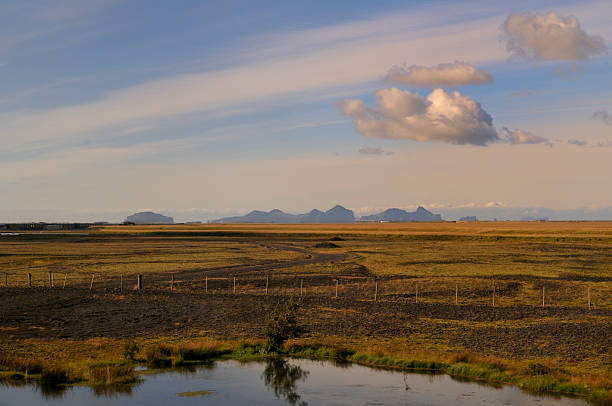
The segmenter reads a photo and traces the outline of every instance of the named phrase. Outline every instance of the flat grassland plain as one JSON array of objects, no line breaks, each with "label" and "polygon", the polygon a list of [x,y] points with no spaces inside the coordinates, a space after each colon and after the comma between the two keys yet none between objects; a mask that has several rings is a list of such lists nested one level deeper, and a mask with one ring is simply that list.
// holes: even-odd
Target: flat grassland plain
[{"label": "flat grassland plain", "polygon": [[[0,353],[13,359],[33,359],[51,365],[62,364],[84,373],[96,362],[122,362],[123,345],[129,338],[138,341],[142,358],[148,346],[170,343],[177,345],[235,346],[239,343],[262,341],[265,319],[279,302],[296,296],[301,304],[299,319],[307,332],[288,345],[349,349],[368,356],[365,363],[392,366],[390,360],[431,360],[452,365],[464,363],[498,374],[466,372],[466,376],[512,382],[511,376],[537,376],[547,390],[565,390],[546,381],[547,377],[573,386],[566,391],[582,394],[605,403],[612,399],[612,222],[481,222],[477,223],[402,223],[331,225],[265,225],[261,224],[142,226],[100,226],[81,232],[26,233],[0,236]],[[138,275],[142,275],[143,290],[135,290]]]}]

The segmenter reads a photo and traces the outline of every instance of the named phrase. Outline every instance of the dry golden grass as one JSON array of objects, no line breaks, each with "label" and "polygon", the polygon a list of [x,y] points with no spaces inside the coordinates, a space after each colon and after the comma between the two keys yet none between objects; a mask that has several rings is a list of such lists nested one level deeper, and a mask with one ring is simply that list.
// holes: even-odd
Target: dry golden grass
[{"label": "dry golden grass", "polygon": [[[349,334],[334,336],[313,334],[294,342],[299,345],[320,344],[332,347],[349,347],[375,356],[453,362],[465,352],[471,363],[492,365],[497,363],[514,372],[522,371],[531,361],[553,368],[564,369],[573,382],[602,387],[612,386],[610,345],[606,349],[601,336],[593,346],[581,336],[575,340],[588,348],[580,358],[554,350],[560,337],[538,338],[531,343],[540,355],[534,360],[514,355],[504,348],[492,350],[470,348],[456,337],[480,331],[515,333],[550,324],[552,331],[563,331],[564,324],[583,331],[582,326],[610,326],[609,311],[612,307],[612,222],[483,222],[479,223],[403,223],[332,225],[240,225],[105,226],[93,229],[88,235],[72,234],[3,238],[0,247],[0,271],[9,272],[9,286],[25,286],[27,272],[32,272],[35,286],[47,285],[49,271],[56,272],[55,286],[62,284],[64,271],[69,274],[69,283],[87,284],[93,273],[97,281],[117,279],[121,274],[133,282],[135,274],[145,274],[146,282],[158,278],[167,284],[169,273],[182,273],[184,280],[177,278],[176,293],[202,293],[204,284],[200,276],[189,279],[189,275],[215,272],[209,281],[211,293],[232,293],[230,279],[238,268],[237,295],[264,295],[265,274],[270,273],[270,295],[300,295],[299,281],[303,280],[304,294],[329,298],[335,294],[335,280],[339,279],[338,296],[359,302],[372,301],[376,279],[379,301],[407,303],[415,301],[415,292],[418,286],[420,303],[453,305],[457,288],[459,305],[492,305],[494,288],[497,307],[540,306],[543,287],[547,306],[582,308],[572,313],[560,308],[554,319],[545,312],[538,316],[537,310],[518,320],[491,319],[466,320],[423,316],[411,321],[413,329],[409,337],[383,336],[361,330],[359,325]],[[10,340],[13,330],[1,328],[0,350],[27,359],[31,358],[51,363],[65,360],[70,367],[87,373],[86,366],[91,363],[121,359],[123,340],[105,337],[86,340]],[[137,338],[143,346],[163,344],[186,346],[233,346],[237,342],[217,340],[209,329],[199,325],[199,331],[167,336]],[[330,327],[340,319],[360,318],[363,312],[334,299],[308,311],[308,317]],[[314,248],[315,244],[340,235],[336,248]],[[232,322],[235,330],[250,331],[248,321]],[[593,313],[587,312],[587,291],[590,295]],[[123,300],[122,295],[110,295],[115,301]],[[429,334],[436,331],[445,333],[437,336]]]},{"label": "dry golden grass", "polygon": [[432,234],[498,236],[544,236],[565,237],[570,236],[612,238],[612,222],[488,222],[466,223],[366,223],[344,224],[214,224],[188,225],[106,226],[94,227],[95,231],[103,233],[153,233],[157,232],[170,233],[183,232],[187,233],[204,232],[263,233],[314,234],[362,234],[385,235],[415,235]]},{"label": "dry golden grass", "polygon": [[[48,271],[55,271],[55,285],[63,285],[65,275],[69,283],[87,284],[93,275],[96,283],[112,279],[115,287],[121,274],[133,284],[136,274],[150,274],[166,284],[171,273],[216,271],[217,276],[230,276],[236,267],[259,266],[259,274],[266,273],[268,264],[286,264],[269,268],[273,277],[287,279],[282,283],[285,292],[299,293],[298,279],[304,279],[306,293],[329,295],[330,287],[311,281],[317,277],[341,278],[340,294],[372,297],[373,278],[378,278],[381,297],[412,297],[418,284],[422,300],[453,304],[457,287],[461,303],[492,304],[493,288],[497,289],[497,305],[536,305],[541,303],[541,289],[546,289],[546,303],[558,306],[586,306],[588,290],[593,305],[598,308],[612,308],[612,222],[482,222],[477,223],[394,223],[295,225],[232,224],[148,226],[107,226],[94,228],[89,235],[64,233],[56,238],[51,234],[41,238],[21,239],[5,238],[0,246],[0,269],[9,272],[9,286],[25,286],[27,273],[32,272],[35,286],[48,285]],[[262,293],[261,281],[242,280],[238,281],[242,293]],[[339,248],[325,249],[313,248],[314,244],[340,234],[344,240],[334,242]],[[333,260],[310,263],[306,259],[319,254],[336,255]],[[227,283],[220,282],[216,285],[225,290]],[[362,277],[352,281],[345,277]],[[178,290],[183,287],[177,280]]]}]

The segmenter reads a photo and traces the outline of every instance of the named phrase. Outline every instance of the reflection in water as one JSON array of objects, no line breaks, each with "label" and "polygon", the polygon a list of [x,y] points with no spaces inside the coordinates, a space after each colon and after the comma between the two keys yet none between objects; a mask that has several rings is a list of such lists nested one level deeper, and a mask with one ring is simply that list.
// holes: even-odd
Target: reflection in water
[{"label": "reflection in water", "polygon": [[307,406],[307,402],[301,401],[301,397],[296,391],[296,383],[298,380],[305,381],[310,372],[304,370],[297,365],[293,365],[282,359],[275,359],[267,362],[262,375],[266,386],[273,389],[277,398],[283,397],[289,405]]},{"label": "reflection in water", "polygon": [[[137,381],[138,389],[132,391],[136,386],[125,385],[91,387],[41,385],[41,381],[28,381],[23,377],[14,376],[8,382],[0,378],[0,405],[50,406],[59,404],[73,406],[89,405],[102,406],[110,404],[134,404],[154,406],[163,406],[177,403],[176,394],[206,389],[212,392],[205,402],[235,406],[245,405],[282,403],[293,406],[305,406],[309,403],[342,405],[367,404],[403,405],[410,404],[451,404],[455,406],[470,406],[476,404],[499,404],[519,406],[587,406],[583,400],[532,396],[515,387],[503,386],[497,389],[488,385],[461,383],[450,377],[377,370],[354,365],[347,369],[342,369],[330,362],[274,359],[267,362],[241,363],[237,361],[221,361],[214,363],[194,365],[186,368],[150,371]],[[194,398],[184,398],[181,403],[196,405],[200,403]],[[248,390],[236,391],[236,383],[244,384]]]},{"label": "reflection in water", "polygon": [[69,387],[62,385],[49,384],[41,382],[40,381],[37,385],[40,390],[40,392],[44,399],[49,400],[55,399],[59,399],[63,398],[67,391],[68,391]]},{"label": "reflection in water", "polygon": [[50,400],[57,399],[61,399],[70,388],[65,386],[55,385],[39,381],[30,381],[20,374],[15,374],[7,380],[3,379],[0,379],[0,387],[13,387],[18,388],[27,386],[38,389],[43,399]]},{"label": "reflection in water", "polygon": [[97,386],[91,387],[94,394],[99,397],[103,396],[107,398],[119,398],[123,396],[131,396],[134,388],[138,384],[132,384],[128,385],[127,384],[123,385]]}]

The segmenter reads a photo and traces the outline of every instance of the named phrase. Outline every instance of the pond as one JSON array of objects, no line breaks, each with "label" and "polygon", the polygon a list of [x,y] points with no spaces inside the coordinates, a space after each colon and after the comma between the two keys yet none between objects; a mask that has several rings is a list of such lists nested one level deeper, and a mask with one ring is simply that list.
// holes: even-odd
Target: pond
[{"label": "pond", "polygon": [[80,386],[55,389],[42,387],[31,383],[18,385],[3,383],[0,387],[0,405],[149,405],[225,405],[229,406],[250,405],[289,405],[293,406],[322,405],[471,405],[479,404],[496,405],[588,405],[584,400],[531,395],[511,386],[496,387],[469,382],[460,382],[446,375],[430,375],[380,370],[354,365],[343,365],[330,362],[288,359],[242,363],[235,361],[219,361],[190,368],[143,375],[143,380],[139,385],[121,390],[109,391]]}]

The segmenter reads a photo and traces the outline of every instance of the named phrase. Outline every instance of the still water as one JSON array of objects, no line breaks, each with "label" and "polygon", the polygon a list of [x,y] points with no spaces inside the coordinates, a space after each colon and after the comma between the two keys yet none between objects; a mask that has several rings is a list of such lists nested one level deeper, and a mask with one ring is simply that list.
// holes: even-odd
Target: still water
[{"label": "still water", "polygon": [[0,388],[0,405],[145,405],[149,406],[166,405],[225,405],[230,406],[253,405],[423,405],[551,405],[588,405],[583,400],[530,395],[510,386],[495,387],[473,383],[459,382],[445,375],[408,374],[373,369],[355,365],[339,365],[329,362],[287,359],[264,362],[240,363],[236,361],[221,361],[188,369],[174,370],[145,376],[139,385],[117,391],[94,390],[88,387],[69,387],[58,391],[28,383],[18,386],[3,384]]}]

